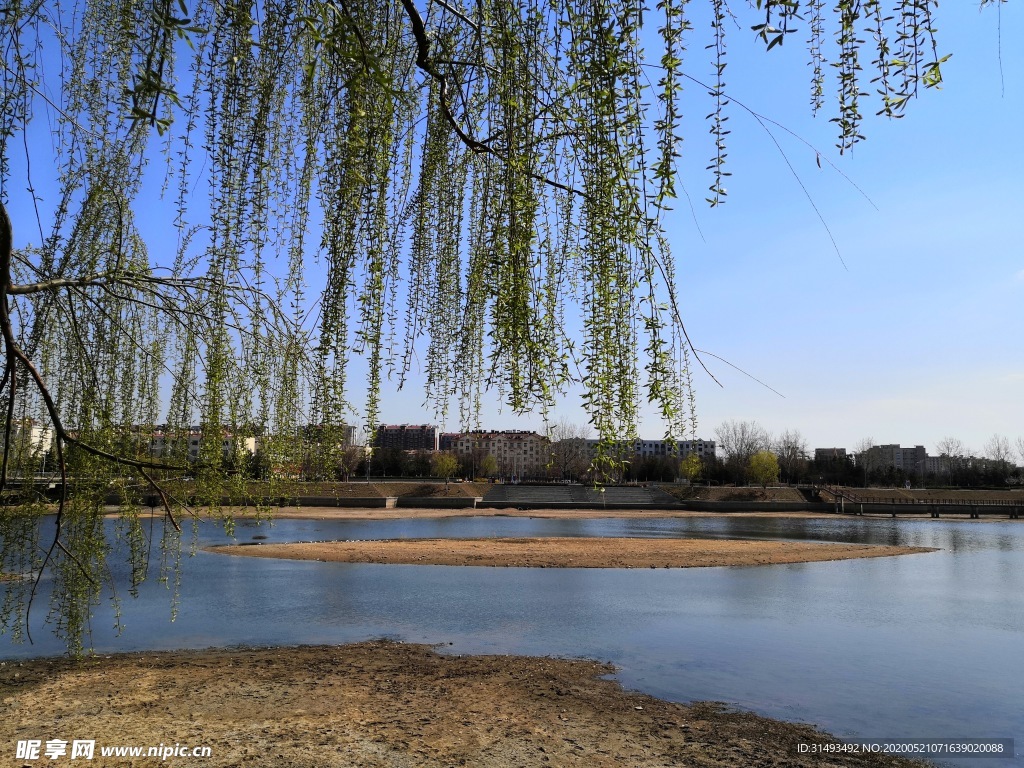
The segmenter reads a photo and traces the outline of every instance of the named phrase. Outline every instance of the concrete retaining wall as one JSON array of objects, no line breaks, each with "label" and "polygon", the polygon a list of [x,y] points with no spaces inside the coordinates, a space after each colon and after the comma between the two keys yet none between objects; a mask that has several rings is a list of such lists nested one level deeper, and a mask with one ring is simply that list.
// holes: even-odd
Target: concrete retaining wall
[{"label": "concrete retaining wall", "polygon": [[[388,499],[381,497],[367,497],[363,498],[347,497],[283,497],[265,497],[244,499],[244,503],[249,506],[284,507],[322,507],[345,508],[386,508]],[[163,506],[158,495],[152,494],[142,494],[142,506],[157,507]],[[239,500],[223,496],[220,500],[221,506],[239,506]],[[110,506],[117,506],[122,502],[116,494],[106,497],[105,503]],[[185,502],[192,505],[199,503],[196,499],[186,499]]]},{"label": "concrete retaining wall", "polygon": [[493,501],[481,500],[476,506],[477,508],[496,509],[505,509],[509,508],[522,510],[531,509],[576,510],[649,510],[678,511],[682,508],[677,504],[623,503],[611,503],[605,504],[586,502],[533,502],[527,501],[499,500]]},{"label": "concrete retaining wall", "polygon": [[401,508],[457,509],[475,508],[482,499],[478,497],[397,497],[395,506]]}]

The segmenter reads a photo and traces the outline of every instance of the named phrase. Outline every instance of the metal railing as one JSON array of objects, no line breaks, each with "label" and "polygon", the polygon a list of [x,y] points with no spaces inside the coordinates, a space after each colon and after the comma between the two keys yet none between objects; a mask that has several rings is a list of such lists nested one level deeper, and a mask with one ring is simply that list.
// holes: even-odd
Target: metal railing
[{"label": "metal railing", "polygon": [[1024,494],[1020,500],[1008,499],[974,499],[936,498],[923,499],[919,498],[871,496],[861,496],[848,489],[837,486],[824,485],[819,488],[838,498],[844,498],[849,502],[861,504],[886,504],[917,505],[956,506],[1024,506]]}]

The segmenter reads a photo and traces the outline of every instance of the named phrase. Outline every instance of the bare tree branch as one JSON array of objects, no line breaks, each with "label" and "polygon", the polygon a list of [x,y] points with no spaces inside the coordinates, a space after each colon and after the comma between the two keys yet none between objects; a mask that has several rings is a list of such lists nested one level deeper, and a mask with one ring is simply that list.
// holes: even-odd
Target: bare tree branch
[{"label": "bare tree branch", "polygon": [[79,287],[115,285],[134,286],[143,283],[153,283],[170,287],[194,287],[210,282],[209,278],[200,277],[192,278],[168,278],[139,274],[107,272],[75,278],[56,278],[28,284],[8,285],[5,292],[9,295],[27,295],[43,292],[47,292],[64,287]]}]

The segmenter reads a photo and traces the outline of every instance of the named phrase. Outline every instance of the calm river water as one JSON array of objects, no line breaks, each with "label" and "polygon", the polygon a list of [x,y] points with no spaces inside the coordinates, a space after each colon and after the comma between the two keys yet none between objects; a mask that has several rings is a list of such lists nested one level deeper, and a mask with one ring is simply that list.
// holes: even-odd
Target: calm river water
[{"label": "calm river water", "polygon": [[[451,653],[506,653],[589,657],[616,663],[622,685],[673,700],[718,700],[776,718],[813,723],[840,736],[875,739],[1015,738],[1017,755],[1024,751],[1024,529],[1021,523],[837,518],[799,519],[722,516],[712,518],[569,520],[482,517],[427,520],[240,522],[234,534],[238,542],[417,537],[594,536],[747,538],[895,544],[942,548],[937,553],[839,562],[736,568],[655,570],[543,569],[340,564],[232,557],[199,552],[184,561],[179,616],[170,623],[170,591],[153,581],[145,584],[136,600],[123,595],[123,634],[115,636],[113,611],[104,603],[93,619],[93,647],[98,651],[192,648],[212,646],[339,643],[381,637],[443,645]],[[34,645],[16,645],[0,637],[0,658],[54,655],[63,650],[42,625],[45,594],[34,616]],[[213,524],[200,526],[198,546],[231,540]],[[1018,760],[982,759],[958,763],[991,767],[1021,765]]]}]

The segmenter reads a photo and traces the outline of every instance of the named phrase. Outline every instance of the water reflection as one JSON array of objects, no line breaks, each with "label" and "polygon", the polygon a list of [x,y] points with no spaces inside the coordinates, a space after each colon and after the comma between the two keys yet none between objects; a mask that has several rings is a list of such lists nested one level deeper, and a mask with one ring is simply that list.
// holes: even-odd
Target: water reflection
[{"label": "water reflection", "polygon": [[[1024,662],[1019,652],[1024,634],[1024,530],[1019,523],[841,518],[765,518],[725,516],[716,518],[564,520],[494,517],[369,521],[283,520],[270,524],[239,521],[235,541],[286,541],[463,536],[604,536],[744,538],[891,544],[942,548],[931,554],[837,562],[738,568],[627,570],[390,566],[269,560],[198,553],[184,562],[181,615],[169,624],[169,590],[150,581],[124,608],[125,635],[113,636],[111,610],[105,605],[96,611],[94,643],[102,651],[250,644],[336,643],[383,636],[428,643],[451,643],[452,652],[525,653],[592,657],[617,663],[623,683],[666,698],[722,700],[772,716],[810,722],[840,734],[868,738],[1011,737],[1024,746],[1024,716],[1019,705]],[[61,652],[42,627],[35,627],[36,647],[0,644],[0,656],[32,656]],[[199,526],[199,545],[231,541],[214,523]],[[996,768],[1002,761],[987,759],[975,764]]]}]

